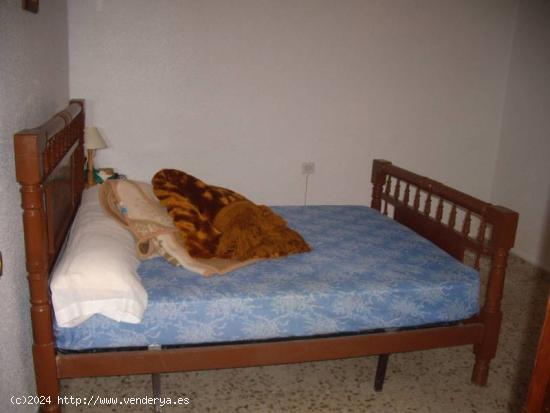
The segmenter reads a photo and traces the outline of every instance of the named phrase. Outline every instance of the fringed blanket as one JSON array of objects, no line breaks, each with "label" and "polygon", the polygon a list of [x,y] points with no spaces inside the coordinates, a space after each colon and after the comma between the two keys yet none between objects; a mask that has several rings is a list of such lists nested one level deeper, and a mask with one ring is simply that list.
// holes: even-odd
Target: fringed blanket
[{"label": "fringed blanket", "polygon": [[167,210],[181,234],[188,253],[195,258],[221,258],[241,261],[258,258],[272,258],[310,251],[310,247],[298,233],[290,228],[283,219],[266,206],[258,206],[236,192],[220,187],[208,185],[202,181],[184,172],[172,169],[163,169],[155,174],[152,180],[154,193]]}]

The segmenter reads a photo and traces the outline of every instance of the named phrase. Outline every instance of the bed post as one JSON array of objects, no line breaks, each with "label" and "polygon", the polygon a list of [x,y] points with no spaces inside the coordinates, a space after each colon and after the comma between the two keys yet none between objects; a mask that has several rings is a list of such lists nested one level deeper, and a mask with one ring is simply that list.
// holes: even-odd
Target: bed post
[{"label": "bed post", "polygon": [[[383,191],[383,186],[385,183],[387,174],[385,170],[386,166],[391,165],[391,162],[379,159],[375,159],[373,162],[371,178],[372,187],[371,208],[375,209],[382,212],[382,208],[381,199]],[[378,356],[377,370],[376,368],[374,389],[378,392],[382,391],[385,379],[386,371],[389,358],[389,354],[382,354]]]},{"label": "bed post", "polygon": [[[43,183],[46,177],[45,153],[48,141],[60,126],[59,121],[64,122],[66,126],[76,115],[69,111],[59,113],[54,123],[46,124],[37,129],[21,131],[14,136],[14,146],[17,181],[21,184],[21,189],[26,256],[31,309],[31,318],[33,333],[33,356],[37,394],[44,397],[44,404],[39,407],[42,412],[58,413],[61,409],[58,403],[60,389],[57,369],[55,343],[53,331],[53,317],[49,289],[49,269],[47,222],[45,207]],[[74,202],[78,202],[82,188],[81,179],[73,181]],[[74,168],[82,168],[82,154],[76,153]],[[82,153],[82,131],[72,130],[79,142],[79,149]],[[65,134],[60,143],[54,143],[56,149],[68,143]],[[70,102],[79,104],[84,116],[84,100],[73,100]],[[58,162],[64,154],[61,150],[54,153],[57,157],[53,162]],[[83,116],[82,121],[75,125],[77,129],[83,128]]]},{"label": "bed post", "polygon": [[388,165],[391,165],[391,162],[384,160],[379,159],[375,159],[373,162],[371,178],[372,187],[371,208],[381,211],[381,199],[383,190],[383,186],[386,180],[386,176],[387,174],[384,168]]},{"label": "bed post", "polygon": [[50,306],[48,276],[47,238],[45,213],[43,201],[43,190],[41,184],[43,178],[42,155],[46,142],[45,132],[39,129],[28,131],[15,135],[14,141],[17,179],[21,186],[24,231],[25,235],[26,261],[30,294],[32,328],[33,328],[33,355],[37,392],[39,396],[50,398],[51,404],[41,406],[43,412],[60,412],[57,404],[59,392],[59,383],[57,376],[54,339],[52,328],[52,311]]},{"label": "bed post", "polygon": [[474,345],[475,363],[472,375],[472,382],[481,386],[486,385],[488,377],[490,360],[495,357],[499,336],[502,317],[501,304],[503,293],[505,274],[509,250],[513,247],[518,219],[517,213],[503,207],[495,206],[490,206],[487,211],[487,216],[494,224],[493,228],[492,241],[494,248],[485,299],[483,306],[480,313],[480,318],[484,325],[484,332],[481,341]]}]

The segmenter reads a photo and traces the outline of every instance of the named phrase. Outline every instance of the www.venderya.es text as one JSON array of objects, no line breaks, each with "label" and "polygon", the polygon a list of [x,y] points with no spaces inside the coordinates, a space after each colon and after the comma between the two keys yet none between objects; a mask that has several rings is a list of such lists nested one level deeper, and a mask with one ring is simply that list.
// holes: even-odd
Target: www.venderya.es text
[{"label": "www.venderya.es text", "polygon": [[[103,406],[126,405],[155,405],[164,406],[191,405],[191,400],[187,397],[153,397],[149,396],[135,397],[119,397],[91,395],[82,397],[78,396],[58,396],[56,401],[58,405],[91,406]],[[11,401],[12,405],[51,405],[54,398],[46,396],[12,396]]]}]

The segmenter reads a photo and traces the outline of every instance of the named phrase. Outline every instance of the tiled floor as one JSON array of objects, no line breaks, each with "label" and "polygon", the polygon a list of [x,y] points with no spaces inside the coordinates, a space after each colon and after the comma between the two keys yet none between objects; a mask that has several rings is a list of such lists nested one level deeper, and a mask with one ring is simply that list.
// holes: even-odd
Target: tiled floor
[{"label": "tiled floor", "polygon": [[[470,347],[437,350],[393,355],[390,359],[384,392],[378,393],[373,392],[373,381],[376,357],[368,358],[278,366],[162,375],[164,397],[190,397],[190,405],[164,407],[165,412],[355,412],[369,411],[379,413],[386,412],[519,412],[524,399],[550,285],[550,276],[540,274],[530,265],[517,258],[510,258],[503,305],[504,319],[498,355],[492,364],[488,387],[481,388],[468,383],[474,358]],[[122,377],[65,380],[62,386],[63,394],[84,397],[93,396],[136,397],[151,396],[151,376]],[[99,407],[67,406],[65,412],[151,412],[151,406],[111,406]]]}]

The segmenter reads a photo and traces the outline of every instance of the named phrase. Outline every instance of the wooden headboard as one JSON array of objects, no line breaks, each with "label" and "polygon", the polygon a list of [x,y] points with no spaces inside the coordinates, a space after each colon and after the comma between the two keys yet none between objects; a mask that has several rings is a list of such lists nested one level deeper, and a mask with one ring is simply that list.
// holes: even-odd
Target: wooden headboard
[{"label": "wooden headboard", "polygon": [[85,120],[84,100],[71,100],[68,106],[39,127],[18,132],[14,137],[16,177],[21,186],[21,190],[27,266],[30,281],[44,278],[46,283],[52,267],[62,246],[79,204],[84,186],[83,172],[84,160],[83,140]]},{"label": "wooden headboard", "polygon": [[21,190],[26,258],[30,295],[33,336],[33,355],[38,394],[59,395],[59,381],[47,379],[57,372],[52,310],[50,302],[49,278],[53,266],[62,246],[78,208],[84,186],[84,148],[85,100],[71,100],[65,109],[37,128],[24,130],[15,134],[14,142],[16,177],[21,186]]}]

